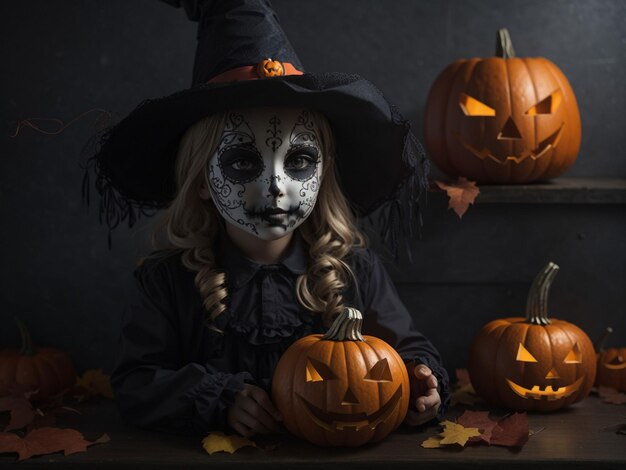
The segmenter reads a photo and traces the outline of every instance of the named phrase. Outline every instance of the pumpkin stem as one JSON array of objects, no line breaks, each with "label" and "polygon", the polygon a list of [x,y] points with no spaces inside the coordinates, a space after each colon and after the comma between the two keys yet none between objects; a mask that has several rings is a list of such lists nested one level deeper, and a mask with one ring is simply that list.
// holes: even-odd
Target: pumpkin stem
[{"label": "pumpkin stem", "polygon": [[613,331],[612,327],[607,327],[600,337],[597,339],[594,345],[594,349],[598,352],[604,350],[604,346],[608,338]]},{"label": "pumpkin stem", "polygon": [[365,341],[361,334],[362,316],[361,312],[355,308],[347,307],[337,316],[327,333],[323,336],[322,340],[343,341],[349,340],[352,341]]},{"label": "pumpkin stem", "polygon": [[549,289],[554,278],[558,272],[559,266],[550,261],[535,278],[529,291],[526,308],[526,320],[532,324],[542,325],[546,325],[550,324],[547,307],[548,301],[548,295]]},{"label": "pumpkin stem", "polygon": [[18,317],[13,317],[20,331],[21,336],[21,340],[22,346],[19,353],[23,356],[30,356],[34,355],[32,344],[32,339],[28,330],[25,325]]},{"label": "pumpkin stem", "polygon": [[502,28],[497,31],[496,48],[496,56],[506,59],[506,58],[515,57],[515,54],[509,32],[506,28]]}]

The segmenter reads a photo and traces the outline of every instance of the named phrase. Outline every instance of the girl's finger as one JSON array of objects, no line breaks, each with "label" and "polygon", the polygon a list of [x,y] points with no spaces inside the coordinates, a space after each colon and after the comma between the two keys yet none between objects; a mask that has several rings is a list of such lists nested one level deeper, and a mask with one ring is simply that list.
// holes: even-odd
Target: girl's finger
[{"label": "girl's finger", "polygon": [[267,393],[261,388],[256,387],[250,391],[250,396],[271,416],[278,421],[282,420],[282,417],[271,401]]},{"label": "girl's finger", "polygon": [[[278,424],[273,417],[268,414],[267,412],[259,403],[249,396],[242,396],[238,401],[237,405],[240,409],[253,418],[254,422],[257,422],[262,425],[262,429],[266,430],[268,434],[270,431],[277,432],[281,431]],[[256,430],[257,430],[257,424],[253,425],[245,421],[243,423]],[[258,432],[264,432],[259,430]]]},{"label": "girl's finger", "polygon": [[435,406],[436,405],[441,403],[440,397],[436,389],[430,389],[425,395],[421,396],[416,399],[416,407],[418,411],[422,412],[426,410]]},{"label": "girl's finger", "polygon": [[429,376],[426,382],[429,389],[430,388],[437,388],[438,384],[438,382],[436,376],[433,374]]},{"label": "girl's finger", "polygon": [[423,364],[420,364],[414,367],[414,376],[419,379],[424,379],[432,375],[432,372],[430,368]]},{"label": "girl's finger", "polygon": [[263,434],[270,434],[271,432],[263,423],[254,416],[249,413],[243,409],[239,409],[235,419],[240,423],[244,425],[256,433]]}]

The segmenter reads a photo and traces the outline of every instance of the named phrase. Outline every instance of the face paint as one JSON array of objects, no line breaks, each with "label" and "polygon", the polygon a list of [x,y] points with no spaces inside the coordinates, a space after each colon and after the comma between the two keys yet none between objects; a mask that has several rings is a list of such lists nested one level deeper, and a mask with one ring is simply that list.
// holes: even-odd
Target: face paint
[{"label": "face paint", "polygon": [[273,240],[283,237],[301,224],[310,215],[317,198],[323,166],[323,158],[320,146],[318,128],[309,111],[295,108],[268,108],[235,109],[228,114],[219,146],[208,162],[206,177],[211,196],[219,212],[226,221],[264,240]]}]

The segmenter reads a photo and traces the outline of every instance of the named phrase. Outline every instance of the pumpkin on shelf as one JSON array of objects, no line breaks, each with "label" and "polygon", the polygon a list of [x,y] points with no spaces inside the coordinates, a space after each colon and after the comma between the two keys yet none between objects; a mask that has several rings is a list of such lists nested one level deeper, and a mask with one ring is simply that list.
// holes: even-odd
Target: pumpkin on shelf
[{"label": "pumpkin on shelf", "polygon": [[559,268],[555,263],[549,263],[535,278],[529,292],[526,309],[526,317],[515,317],[498,319],[488,323],[474,337],[469,353],[468,370],[471,382],[477,394],[488,403],[519,411],[552,411],[569,405],[585,398],[593,387],[596,371],[596,359],[593,344],[585,332],[573,324],[566,321],[548,317],[547,304],[549,288]]},{"label": "pumpkin on shelf", "polygon": [[356,446],[381,440],[402,423],[408,410],[410,392],[408,372],[403,360],[389,344],[378,338],[361,334],[362,315],[357,309],[347,308],[336,319],[326,335],[315,334],[299,339],[286,350],[276,367],[272,382],[272,399],[282,415],[285,426],[292,433],[317,445],[330,446]]},{"label": "pumpkin on shelf", "polygon": [[33,402],[45,402],[55,395],[74,386],[77,378],[75,367],[68,353],[51,347],[34,347],[29,333],[25,325],[19,318],[15,319],[21,334],[22,345],[21,349],[0,349],[0,382],[14,383],[36,387],[39,391],[30,397]]},{"label": "pumpkin on shelf", "polygon": [[576,161],[581,141],[581,123],[576,97],[566,77],[554,63],[542,57],[516,58],[507,29],[500,29],[498,33],[496,57],[459,60],[449,65],[436,79],[429,92],[425,109],[425,145],[433,161],[441,171],[454,178],[461,176],[480,183],[526,183],[558,177]]},{"label": "pumpkin on shelf", "polygon": [[617,348],[604,348],[604,344],[609,335],[613,330],[609,326],[600,341],[598,341],[597,348],[598,354],[596,379],[595,386],[601,386],[610,387],[622,392],[626,392],[626,347]]}]

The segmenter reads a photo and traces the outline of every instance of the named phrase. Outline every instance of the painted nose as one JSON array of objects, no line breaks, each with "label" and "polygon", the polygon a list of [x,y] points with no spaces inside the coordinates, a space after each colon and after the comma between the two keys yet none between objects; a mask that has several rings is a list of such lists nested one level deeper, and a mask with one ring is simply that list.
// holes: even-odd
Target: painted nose
[{"label": "painted nose", "polygon": [[277,181],[279,177],[273,175],[269,177],[271,181],[269,188],[269,194],[275,198],[276,198],[283,195],[282,191],[278,185]]},{"label": "painted nose", "polygon": [[341,404],[344,405],[358,405],[359,403],[358,399],[356,397],[349,387],[348,388],[344,397]]},{"label": "painted nose", "polygon": [[497,139],[502,140],[517,140],[521,139],[521,134],[518,128],[512,118],[513,117],[509,117],[498,136],[497,135]]}]

